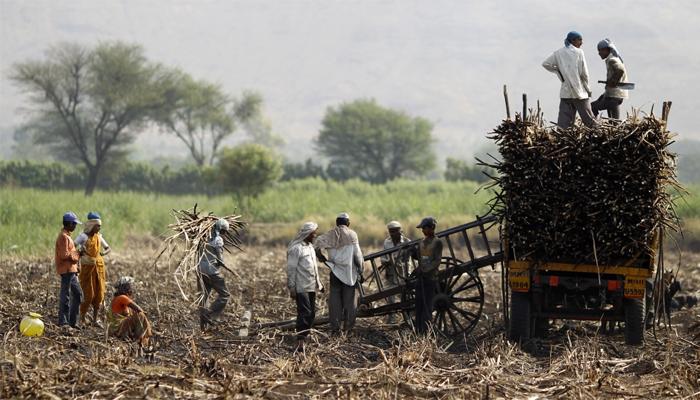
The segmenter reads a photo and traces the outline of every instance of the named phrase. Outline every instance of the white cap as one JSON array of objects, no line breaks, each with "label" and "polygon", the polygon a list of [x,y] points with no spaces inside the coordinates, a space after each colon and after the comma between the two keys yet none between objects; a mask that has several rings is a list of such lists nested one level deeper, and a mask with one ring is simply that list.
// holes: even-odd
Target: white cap
[{"label": "white cap", "polygon": [[337,217],[337,218],[348,219],[349,221],[350,217],[349,214],[345,212],[340,213]]},{"label": "white cap", "polygon": [[390,221],[387,225],[387,229],[401,229],[402,227],[399,221]]}]

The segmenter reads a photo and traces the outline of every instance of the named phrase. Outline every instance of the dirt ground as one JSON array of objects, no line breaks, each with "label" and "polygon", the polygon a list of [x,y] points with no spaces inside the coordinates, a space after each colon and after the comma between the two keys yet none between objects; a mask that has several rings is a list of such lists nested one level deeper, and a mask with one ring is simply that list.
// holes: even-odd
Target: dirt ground
[{"label": "dirt ground", "polygon": [[[700,307],[674,313],[671,326],[647,332],[645,345],[638,347],[626,346],[621,333],[607,336],[598,335],[596,323],[557,323],[548,337],[533,344],[527,353],[505,340],[500,307],[500,273],[485,268],[481,273],[487,291],[485,312],[475,331],[458,346],[442,340],[417,338],[402,324],[386,324],[383,318],[361,319],[350,337],[331,338],[323,326],[313,333],[305,354],[295,354],[292,332],[277,330],[256,331],[248,341],[237,338],[240,318],[245,310],[251,310],[254,323],[294,318],[294,305],[285,293],[285,248],[248,247],[245,253],[235,254],[227,261],[240,277],[225,272],[232,295],[224,323],[206,334],[200,332],[192,303],[182,298],[167,268],[152,266],[154,249],[115,252],[107,258],[108,281],[113,282],[121,275],[134,276],[138,282],[136,298],[153,323],[157,334],[153,359],[136,356],[134,345],[105,336],[105,330],[93,326],[80,331],[61,330],[56,327],[58,280],[50,259],[38,260],[0,259],[0,331],[3,335],[0,356],[0,398],[291,398],[530,398],[700,398]],[[680,276],[685,293],[700,293],[700,254],[683,254]],[[31,311],[43,314],[47,333],[41,338],[21,337],[18,331],[19,319]],[[325,294],[317,300],[320,315],[326,314]],[[667,255],[667,269],[678,264],[677,254]],[[111,287],[106,297],[111,301]]]}]

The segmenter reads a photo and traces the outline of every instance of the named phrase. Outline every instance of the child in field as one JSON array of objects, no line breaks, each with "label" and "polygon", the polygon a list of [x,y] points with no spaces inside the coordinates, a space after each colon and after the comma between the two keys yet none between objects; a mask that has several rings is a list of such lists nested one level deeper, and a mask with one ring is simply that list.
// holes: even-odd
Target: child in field
[{"label": "child in field", "polygon": [[109,323],[109,334],[115,337],[137,341],[141,352],[144,347],[148,346],[149,339],[152,335],[151,325],[142,308],[136,304],[133,299],[134,295],[134,279],[128,276],[119,278],[114,287],[115,288],[114,297],[111,303],[111,311],[108,315]]},{"label": "child in field", "polygon": [[67,324],[73,328],[77,328],[77,322],[78,308],[81,302],[82,294],[81,288],[78,282],[77,276],[79,268],[78,263],[80,256],[71,237],[71,234],[80,222],[77,217],[73,212],[66,212],[63,217],[63,228],[56,241],[55,250],[55,263],[57,271],[61,278],[61,284],[59,298],[59,304],[58,325],[63,326]]},{"label": "child in field", "polygon": [[84,294],[84,299],[80,306],[81,323],[86,324],[86,315],[91,305],[93,308],[93,322],[101,326],[98,315],[105,297],[106,285],[106,277],[104,260],[102,256],[109,253],[111,249],[100,233],[101,223],[100,215],[96,212],[90,212],[87,216],[88,220],[86,223],[83,231],[76,240],[81,255],[80,260],[81,267],[79,277],[81,287]]}]

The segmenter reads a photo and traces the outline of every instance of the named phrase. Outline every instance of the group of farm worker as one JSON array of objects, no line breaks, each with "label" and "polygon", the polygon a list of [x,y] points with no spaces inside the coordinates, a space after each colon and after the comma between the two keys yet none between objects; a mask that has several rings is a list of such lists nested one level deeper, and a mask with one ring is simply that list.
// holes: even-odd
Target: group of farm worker
[{"label": "group of farm worker", "polygon": [[[106,277],[104,255],[110,252],[110,247],[100,232],[102,224],[101,216],[96,212],[89,212],[85,224],[81,223],[75,213],[68,211],[63,216],[63,228],[57,237],[55,249],[55,263],[57,272],[61,278],[59,297],[58,325],[78,329],[91,323],[103,327],[99,317],[106,294]],[[152,334],[150,324],[143,311],[133,300],[134,294],[134,280],[130,277],[120,277],[114,285],[114,294],[107,317],[108,331],[113,336],[137,341],[141,349],[148,344],[149,338]],[[83,232],[73,241],[72,235],[78,225],[83,225]],[[92,319],[87,316],[92,307]],[[78,321],[78,311],[81,317]]]},{"label": "group of farm worker", "polygon": [[572,126],[577,112],[583,123],[588,127],[594,127],[598,125],[597,117],[601,110],[606,110],[609,118],[620,120],[620,106],[628,94],[623,85],[628,82],[626,68],[622,58],[615,44],[609,39],[603,39],[597,44],[598,54],[605,62],[607,71],[604,93],[594,102],[590,102],[592,91],[589,84],[589,78],[586,60],[582,49],[583,39],[582,35],[574,30],[567,34],[563,47],[550,55],[542,64],[545,69],[555,74],[561,82],[559,111],[557,125],[564,129]]},{"label": "group of farm worker", "polygon": [[[328,300],[330,329],[334,336],[342,331],[349,332],[354,326],[357,310],[356,290],[363,280],[363,257],[356,232],[350,228],[350,217],[346,212],[337,215],[335,228],[318,236],[318,224],[314,222],[306,222],[299,230],[296,236],[289,244],[287,252],[287,286],[290,297],[296,301],[297,315],[296,325],[297,337],[297,349],[303,350],[305,340],[314,322],[316,306],[315,301],[317,292],[324,292],[324,286],[320,279],[318,262],[325,264],[330,270],[330,291]],[[407,257],[383,258],[382,263],[388,285],[397,285],[398,271],[409,255],[418,261],[416,272],[416,316],[415,327],[418,333],[426,333],[429,329],[432,313],[432,303],[436,287],[437,271],[442,255],[442,242],[434,236],[437,223],[434,217],[425,217],[416,228],[422,229],[424,237],[415,251],[407,253]],[[389,235],[384,243],[384,248],[389,249],[411,241],[403,235],[401,224],[392,220],[387,226]]]}]

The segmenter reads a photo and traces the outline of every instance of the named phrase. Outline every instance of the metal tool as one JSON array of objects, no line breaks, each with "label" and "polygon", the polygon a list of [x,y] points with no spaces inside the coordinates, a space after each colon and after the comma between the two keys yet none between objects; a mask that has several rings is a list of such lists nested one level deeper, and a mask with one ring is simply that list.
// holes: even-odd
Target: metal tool
[{"label": "metal tool", "polygon": [[[625,83],[621,82],[614,86],[617,88],[625,90],[633,90],[635,89],[635,85],[634,83],[624,82]],[[598,81],[598,83],[607,84],[607,81]]]}]

